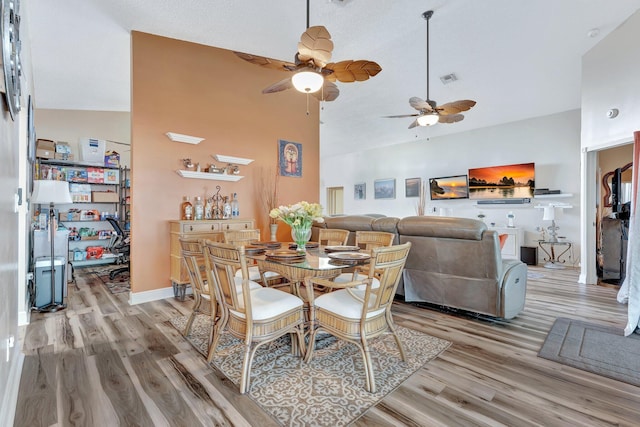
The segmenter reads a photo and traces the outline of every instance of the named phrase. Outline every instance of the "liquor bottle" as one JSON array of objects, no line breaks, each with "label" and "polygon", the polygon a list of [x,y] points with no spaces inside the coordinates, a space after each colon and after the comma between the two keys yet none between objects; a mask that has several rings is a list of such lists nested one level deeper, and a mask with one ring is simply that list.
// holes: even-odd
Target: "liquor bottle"
[{"label": "liquor bottle", "polygon": [[233,193],[231,197],[231,206],[232,218],[238,218],[239,216],[239,203],[237,195],[237,193]]},{"label": "liquor bottle", "polygon": [[196,196],[194,208],[194,212],[195,220],[203,220],[204,214],[204,207],[202,199],[200,196]]},{"label": "liquor bottle", "polygon": [[181,214],[182,220],[192,220],[193,218],[193,207],[190,201],[190,197],[189,196],[185,196],[183,200],[184,200],[181,206]]}]

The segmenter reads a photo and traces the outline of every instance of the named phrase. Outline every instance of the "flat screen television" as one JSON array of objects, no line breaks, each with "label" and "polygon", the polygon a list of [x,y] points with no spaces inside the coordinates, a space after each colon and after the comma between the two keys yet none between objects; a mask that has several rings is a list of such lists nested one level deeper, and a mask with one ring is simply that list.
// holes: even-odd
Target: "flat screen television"
[{"label": "flat screen television", "polygon": [[432,178],[429,179],[429,184],[431,200],[460,199],[467,199],[469,196],[469,191],[467,175],[459,175],[455,176]]},{"label": "flat screen television", "polygon": [[517,164],[497,166],[469,169],[468,177],[469,179],[469,199],[493,199],[516,198],[532,198],[534,193],[535,185],[535,163],[524,163],[522,164]]}]

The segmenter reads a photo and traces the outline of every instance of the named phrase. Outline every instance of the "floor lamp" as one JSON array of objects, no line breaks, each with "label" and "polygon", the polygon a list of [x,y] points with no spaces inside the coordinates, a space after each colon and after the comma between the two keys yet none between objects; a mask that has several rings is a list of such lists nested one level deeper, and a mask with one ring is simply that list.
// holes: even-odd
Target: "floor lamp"
[{"label": "floor lamp", "polygon": [[50,281],[51,291],[51,299],[50,303],[37,309],[39,312],[54,312],[67,307],[62,303],[58,305],[55,301],[55,264],[54,260],[55,256],[55,249],[54,244],[57,231],[57,223],[54,211],[54,204],[72,203],[72,199],[69,190],[69,184],[65,181],[43,180],[35,180],[34,187],[31,198],[31,203],[36,204],[49,204],[49,229],[51,272]]}]

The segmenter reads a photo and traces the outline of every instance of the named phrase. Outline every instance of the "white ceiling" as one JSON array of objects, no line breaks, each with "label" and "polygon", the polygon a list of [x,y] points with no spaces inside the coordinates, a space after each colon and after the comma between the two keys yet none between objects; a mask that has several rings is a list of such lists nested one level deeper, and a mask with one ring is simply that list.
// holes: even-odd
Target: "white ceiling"
[{"label": "white ceiling", "polygon": [[[321,112],[321,152],[323,157],[483,127],[580,108],[581,56],[640,7],[640,0],[343,0],[311,0],[310,25],[325,25],[331,34],[335,46],[332,60],[367,59],[379,62],[383,71],[366,82],[338,83],[341,93],[336,101],[325,103]],[[300,0],[22,0],[22,13],[28,26],[36,108],[123,111],[130,111],[130,31],[134,30],[291,61],[301,34],[306,29],[306,1]],[[380,116],[415,113],[408,103],[411,96],[426,97],[426,22],[420,15],[427,10],[435,10],[430,25],[430,96],[440,104],[460,99],[472,99],[478,102],[462,122],[408,130],[411,118],[391,119]],[[456,72],[459,80],[446,86],[441,83],[439,76]],[[305,114],[305,96],[300,94],[300,113]],[[588,31],[599,28],[598,36],[588,37]]]}]

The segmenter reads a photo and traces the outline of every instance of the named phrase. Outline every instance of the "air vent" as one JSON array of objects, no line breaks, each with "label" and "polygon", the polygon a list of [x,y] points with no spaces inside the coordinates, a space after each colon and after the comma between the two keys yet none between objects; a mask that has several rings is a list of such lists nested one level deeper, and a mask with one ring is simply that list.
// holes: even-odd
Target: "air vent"
[{"label": "air vent", "polygon": [[440,77],[441,82],[446,85],[453,82],[457,80],[457,75],[456,77],[455,73],[451,73]]}]

